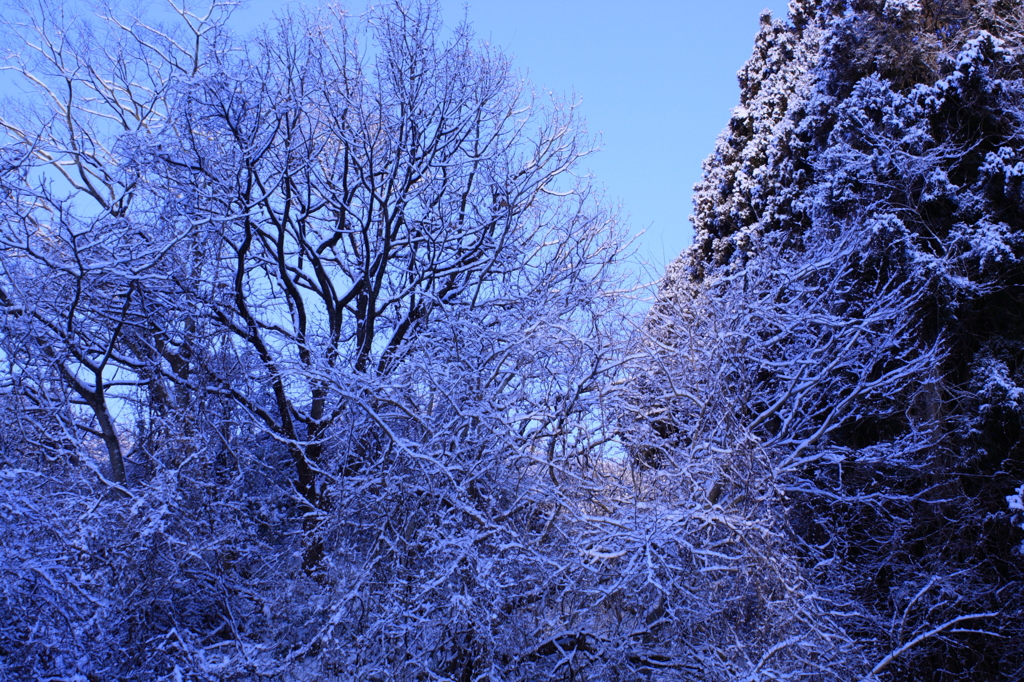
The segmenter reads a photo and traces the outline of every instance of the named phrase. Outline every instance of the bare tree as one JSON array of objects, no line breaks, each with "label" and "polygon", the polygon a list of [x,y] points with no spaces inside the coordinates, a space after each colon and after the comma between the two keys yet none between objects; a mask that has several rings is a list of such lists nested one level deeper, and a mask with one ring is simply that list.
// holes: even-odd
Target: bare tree
[{"label": "bare tree", "polygon": [[226,13],[225,6],[214,3],[202,18],[183,8],[174,8],[180,24],[166,28],[135,18],[124,24],[106,15],[108,30],[101,30],[63,5],[44,3],[9,6],[10,20],[3,23],[6,69],[39,94],[36,100],[9,99],[0,123],[6,137],[4,198],[5,218],[0,239],[3,251],[4,281],[0,300],[10,320],[21,319],[21,330],[14,335],[33,338],[43,361],[52,365],[91,416],[91,423],[79,421],[78,428],[100,436],[108,455],[108,474],[115,485],[124,486],[123,439],[109,400],[144,381],[138,373],[140,361],[122,341],[139,318],[137,305],[147,284],[163,279],[152,270],[165,262],[180,240],[157,215],[159,208],[154,189],[126,159],[128,141],[160,127],[168,110],[166,95],[176,78],[195,76]]},{"label": "bare tree", "polygon": [[[372,34],[381,52],[370,65],[358,58],[358,44],[341,16],[293,17],[274,35],[265,33],[235,65],[230,55],[207,77],[195,79],[176,96],[167,127],[157,141],[160,165],[153,168],[181,199],[182,217],[192,223],[216,222],[222,239],[213,258],[217,287],[201,282],[187,294],[203,305],[206,314],[259,357],[273,404],[255,405],[244,390],[223,381],[221,389],[245,406],[290,448],[297,489],[307,505],[311,528],[325,503],[317,480],[325,435],[353,398],[332,390],[336,371],[381,378],[390,374],[441,309],[484,307],[507,295],[508,282],[530,257],[539,224],[553,204],[556,183],[588,149],[575,135],[570,110],[554,110],[545,121],[537,118],[501,55],[474,50],[467,30],[460,27],[447,45],[438,41],[439,19],[430,7],[387,9],[376,17]],[[306,562],[316,564],[321,550],[314,545]],[[559,216],[566,224],[583,217]]]},{"label": "bare tree", "polygon": [[106,600],[85,608],[96,627],[73,665],[24,647],[16,663],[33,674],[101,674],[125,679],[181,675],[346,675],[363,679],[451,678],[559,679],[570,671],[634,670],[639,664],[590,650],[605,618],[599,587],[576,589],[591,582],[587,545],[572,530],[594,512],[614,464],[604,460],[622,368],[617,267],[622,247],[615,220],[576,165],[592,148],[570,103],[539,103],[497,50],[476,44],[467,25],[445,30],[433,2],[392,3],[358,19],[337,10],[290,14],[243,44],[226,31],[227,5],[199,12],[173,5],[164,22],[105,9],[97,21],[68,16],[60,6],[22,6],[4,30],[13,65],[39,97],[5,110],[4,224],[0,231],[3,349],[18,396],[70,433],[74,461],[101,474],[94,490],[78,480],[75,492],[104,512],[109,524],[88,526],[105,539],[93,589]]},{"label": "bare tree", "polygon": [[[922,291],[919,282],[877,279],[854,309],[833,305],[835,293],[850,286],[864,253],[872,248],[845,232],[808,233],[804,249],[794,254],[764,238],[758,257],[742,269],[687,286],[686,260],[676,262],[640,338],[649,355],[646,372],[637,375],[636,426],[629,431],[636,478],[634,495],[649,509],[633,527],[658,529],[659,546],[646,549],[665,565],[660,600],[688,604],[672,617],[662,612],[652,633],[665,639],[686,632],[694,651],[687,661],[709,679],[760,678],[784,675],[852,679],[867,672],[873,652],[864,648],[863,633],[877,626],[871,606],[850,598],[856,578],[844,574],[848,555],[857,551],[844,534],[859,517],[883,515],[914,502],[911,496],[876,488],[868,472],[892,469],[909,478],[927,473],[927,451],[935,442],[933,417],[928,411],[943,346],[921,341],[911,312]],[[891,438],[867,445],[847,443],[844,434],[861,420],[898,421]],[[919,624],[922,632],[936,625],[927,618]],[[672,563],[689,567],[675,573],[667,569]]]}]

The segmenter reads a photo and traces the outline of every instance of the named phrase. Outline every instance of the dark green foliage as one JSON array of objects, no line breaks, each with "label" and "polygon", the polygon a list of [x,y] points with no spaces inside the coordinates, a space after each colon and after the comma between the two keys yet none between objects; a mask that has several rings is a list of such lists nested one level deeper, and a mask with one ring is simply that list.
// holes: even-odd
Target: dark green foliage
[{"label": "dark green foliage", "polygon": [[[680,302],[737,296],[781,302],[782,290],[752,274],[785,255],[791,277],[813,288],[821,271],[814,262],[829,240],[852,245],[815,305],[852,325],[885,299],[894,328],[904,323],[911,332],[901,343],[936,350],[927,362],[883,346],[857,366],[870,383],[904,373],[871,400],[859,399],[841,376],[820,396],[822,437],[809,451],[823,453],[796,470],[777,469],[776,484],[794,492],[776,498],[809,581],[822,597],[860,614],[841,629],[861,653],[843,673],[856,680],[877,666],[878,674],[892,680],[1018,679],[1024,669],[1021,536],[1009,520],[1006,496],[1017,488],[1024,472],[1024,317],[1024,161],[1024,6],[1019,2],[898,0],[853,2],[794,2],[791,23],[764,21],[750,62],[740,75],[742,99],[697,188],[694,244],[671,269],[647,329],[661,347],[682,344]],[[782,334],[765,339],[774,351],[736,387],[749,410],[736,415],[765,444],[786,428],[785,420],[759,420],[782,385],[799,372],[832,374],[832,355],[817,355],[810,366],[801,344]],[[658,408],[653,433],[687,432],[693,412]],[[693,447],[675,438],[664,445],[686,460]],[[757,325],[738,319],[715,322],[755,334]],[[786,447],[766,454],[770,466],[787,457]],[[886,299],[893,290],[904,290],[903,300]]]}]

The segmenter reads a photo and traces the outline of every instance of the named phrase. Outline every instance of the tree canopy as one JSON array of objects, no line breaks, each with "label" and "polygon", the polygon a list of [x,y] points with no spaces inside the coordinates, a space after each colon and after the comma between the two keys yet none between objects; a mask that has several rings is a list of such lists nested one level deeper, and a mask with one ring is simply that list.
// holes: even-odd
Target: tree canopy
[{"label": "tree canopy", "polygon": [[[704,547],[728,546],[730,557],[699,562],[722,572],[702,590],[718,596],[710,611],[730,617],[701,631],[732,671],[706,679],[1015,679],[1021,675],[1019,537],[1008,522],[1007,497],[1021,477],[1021,267],[1021,193],[1016,171],[1023,137],[1022,6],[1017,2],[846,2],[793,2],[788,23],[764,15],[751,60],[740,74],[741,101],[708,162],[695,199],[695,243],[669,268],[646,328],[649,369],[637,378],[635,459],[658,476],[683,477],[692,505],[710,507],[718,515]],[[747,550],[770,541],[771,550]]]},{"label": "tree canopy", "polygon": [[740,73],[741,99],[706,166],[695,197],[695,242],[664,273],[649,310],[638,320],[620,223],[578,163],[594,150],[571,102],[538,98],[498,49],[477,41],[468,25],[445,28],[432,0],[394,1],[356,17],[338,8],[290,11],[248,37],[231,33],[231,4],[90,8],[43,1],[4,4],[0,46],[26,93],[0,108],[0,456],[0,678],[16,680],[722,680],[1018,680],[1024,673],[1021,531],[1024,409],[1024,7],[1019,0],[793,0],[787,20],[764,15],[751,59]]}]

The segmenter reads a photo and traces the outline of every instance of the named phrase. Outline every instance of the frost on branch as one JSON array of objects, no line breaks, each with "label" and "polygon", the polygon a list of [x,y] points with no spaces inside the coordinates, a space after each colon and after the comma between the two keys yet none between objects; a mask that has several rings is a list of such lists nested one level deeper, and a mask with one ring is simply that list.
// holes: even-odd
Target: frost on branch
[{"label": "frost on branch", "polygon": [[36,99],[4,110],[0,239],[0,396],[18,429],[5,432],[0,508],[5,516],[1,677],[123,680],[537,679],[635,674],[643,659],[616,657],[600,588],[590,572],[592,546],[573,529],[595,510],[613,466],[605,458],[621,363],[618,227],[593,188],[571,171],[591,149],[570,103],[535,99],[498,51],[476,42],[467,26],[444,30],[433,2],[391,3],[358,20],[337,9],[294,12],[243,41],[229,34],[230,4],[144,16],[105,6],[94,15],[48,5],[5,8],[3,43]]},{"label": "frost on branch", "polygon": [[[965,678],[1015,679],[1023,668],[1019,531],[1007,523],[1005,491],[1021,480],[1021,306],[1022,206],[1017,168],[1022,141],[1021,3],[995,5],[954,2],[792,2],[791,25],[764,23],[750,65],[741,73],[741,103],[706,167],[696,198],[696,243],[669,268],[639,342],[648,366],[633,379],[636,396],[625,428],[637,477],[655,491],[678,479],[679,491],[667,497],[738,517],[730,526],[775,543],[763,559],[751,551],[737,562],[734,541],[708,539],[716,560],[689,571],[721,587],[702,586],[679,599],[709,624],[703,638],[716,654],[705,659],[704,679],[930,679],[940,671]],[[766,576],[791,575],[773,591]]]}]

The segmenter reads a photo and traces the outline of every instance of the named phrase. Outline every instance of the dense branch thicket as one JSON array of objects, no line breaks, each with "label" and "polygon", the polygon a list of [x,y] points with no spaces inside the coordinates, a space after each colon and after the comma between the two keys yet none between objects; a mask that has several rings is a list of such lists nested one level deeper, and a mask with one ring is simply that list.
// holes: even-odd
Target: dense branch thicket
[{"label": "dense branch thicket", "polygon": [[0,678],[71,680],[691,680],[1019,680],[1024,674],[1021,532],[1024,407],[1024,5],[1018,0],[793,0],[788,23],[764,16],[752,59],[740,73],[741,101],[697,185],[694,245],[669,267],[646,321],[631,329],[621,288],[621,243],[615,220],[575,167],[592,150],[570,104],[536,102],[499,51],[476,43],[467,25],[445,29],[431,0],[392,3],[355,19],[338,10],[290,14],[242,41],[228,31],[231,5],[175,6],[138,16],[105,6],[92,14],[47,1],[3,5],[4,68],[26,91],[0,108],[0,575]]},{"label": "dense branch thicket", "polygon": [[633,462],[659,496],[668,487],[701,532],[679,525],[675,542],[687,544],[693,609],[685,636],[700,647],[701,679],[831,679],[858,680],[1019,679],[1024,672],[1020,535],[1009,521],[1007,499],[1022,478],[1021,426],[1024,365],[1021,318],[1024,120],[1024,7],[1017,1],[801,0],[792,4],[788,24],[764,15],[753,57],[740,74],[742,99],[696,187],[695,244],[670,266],[640,343],[650,358],[636,379],[630,435]]},{"label": "dense branch thicket", "polygon": [[5,420],[0,463],[0,676],[9,679],[229,680],[234,679],[560,679],[582,668],[637,670],[643,656],[593,655],[596,632],[613,632],[587,538],[569,530],[599,512],[605,480],[619,472],[603,455],[620,358],[614,273],[620,249],[615,222],[572,169],[591,149],[570,105],[536,103],[499,52],[476,44],[466,26],[445,30],[431,2],[388,5],[358,20],[337,11],[290,15],[242,43],[226,30],[227,4],[135,16],[107,8],[94,17],[48,3],[4,6],[7,67],[37,96],[9,100],[3,110],[0,246],[0,409]]}]

